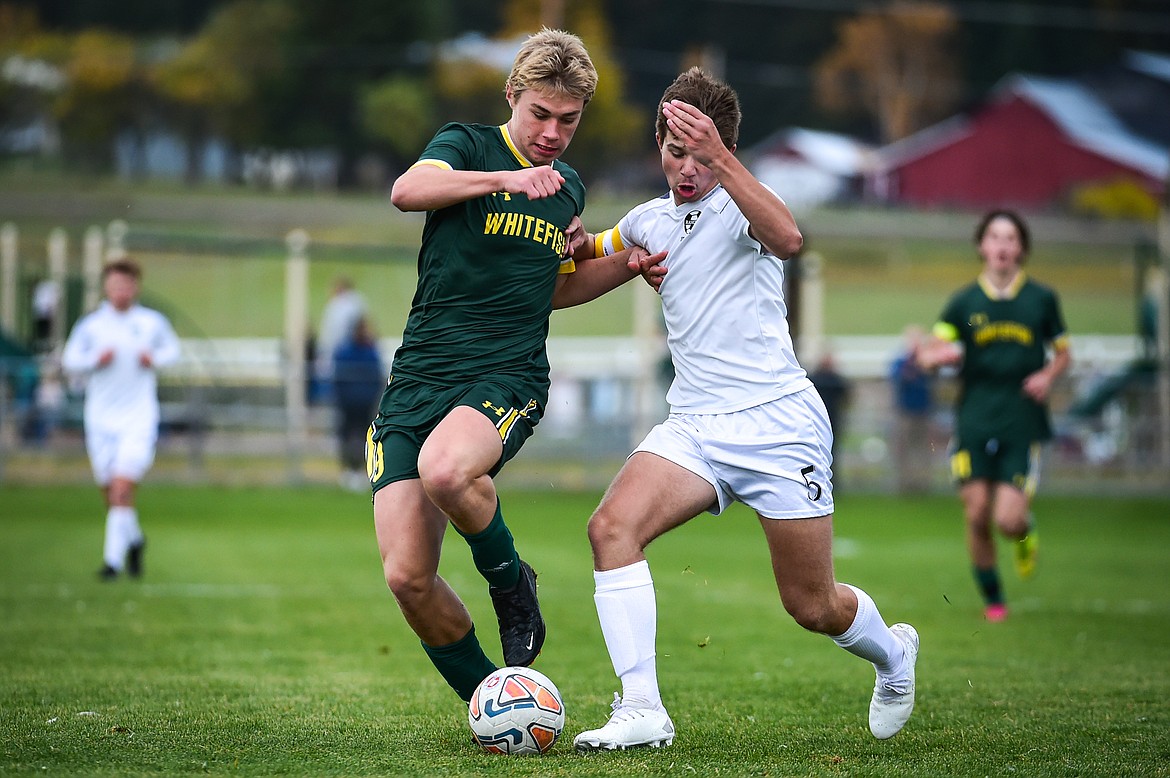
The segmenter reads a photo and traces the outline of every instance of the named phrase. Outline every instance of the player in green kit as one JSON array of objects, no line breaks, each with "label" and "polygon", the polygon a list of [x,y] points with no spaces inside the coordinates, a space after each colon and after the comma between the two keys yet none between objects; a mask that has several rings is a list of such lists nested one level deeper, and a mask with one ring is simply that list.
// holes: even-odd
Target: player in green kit
[{"label": "player in green kit", "polygon": [[644,265],[627,266],[628,255],[574,264],[571,251],[586,238],[579,217],[585,206],[585,189],[575,171],[560,161],[598,84],[596,71],[579,37],[546,28],[524,42],[504,87],[512,118],[501,126],[452,123],[441,128],[416,162],[393,186],[391,201],[401,211],[427,211],[418,261],[418,283],[401,344],[366,443],[367,468],[373,491],[375,528],[386,581],[406,619],[444,680],[466,701],[482,679],[497,668],[482,649],[465,605],[438,573],[441,546],[448,522],[467,540],[475,566],[488,583],[498,620],[505,664],[529,666],[545,640],[533,569],[520,559],[503,516],[492,478],[532,433],[543,412],[550,384],[546,341],[552,308],[583,303],[637,276]]},{"label": "player in green kit", "polygon": [[1072,363],[1067,334],[1056,292],[1026,277],[1022,265],[1031,245],[1028,229],[1022,219],[1012,211],[997,210],[984,215],[974,237],[983,261],[983,271],[976,282],[958,291],[948,303],[933,330],[934,337],[918,358],[925,369],[957,364],[961,383],[951,464],[965,512],[968,545],[976,581],[985,603],[986,619],[1001,622],[1008,614],[997,568],[992,526],[1014,541],[1014,556],[1018,574],[1025,579],[1034,572],[1038,540],[1029,506],[1037,482],[1040,445],[1052,437],[1047,406],[1052,384]]}]

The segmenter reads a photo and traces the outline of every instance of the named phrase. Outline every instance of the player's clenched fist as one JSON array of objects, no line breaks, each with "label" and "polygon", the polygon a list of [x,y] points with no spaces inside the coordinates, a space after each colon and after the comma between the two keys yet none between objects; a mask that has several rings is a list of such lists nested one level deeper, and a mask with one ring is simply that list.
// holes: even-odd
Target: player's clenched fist
[{"label": "player's clenched fist", "polygon": [[510,172],[506,179],[505,191],[514,194],[524,194],[530,199],[539,199],[551,196],[557,193],[565,181],[564,177],[549,165],[540,165],[534,167]]}]

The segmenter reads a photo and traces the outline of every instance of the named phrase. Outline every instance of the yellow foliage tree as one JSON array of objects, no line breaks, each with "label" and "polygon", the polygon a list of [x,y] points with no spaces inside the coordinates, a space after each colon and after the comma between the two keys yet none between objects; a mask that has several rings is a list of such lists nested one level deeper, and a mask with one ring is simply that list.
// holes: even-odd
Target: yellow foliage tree
[{"label": "yellow foliage tree", "polygon": [[58,119],[66,150],[79,163],[86,167],[101,168],[109,163],[114,135],[129,121],[134,109],[135,91],[140,85],[140,73],[133,38],[101,30],[84,30],[71,39],[64,67],[67,82],[56,98],[53,111]]},{"label": "yellow foliage tree", "polygon": [[249,109],[265,81],[279,77],[284,68],[283,38],[295,23],[295,12],[280,0],[237,0],[218,9],[197,36],[187,42],[176,55],[154,66],[149,76],[155,92],[165,100],[172,112],[172,118],[187,140],[187,179],[195,181],[199,176],[199,157],[203,142],[214,133],[238,143],[256,134],[260,113]]},{"label": "yellow foliage tree", "polygon": [[233,135],[250,125],[247,105],[255,98],[262,82],[279,76],[285,67],[283,38],[295,23],[295,12],[279,0],[237,0],[218,9],[197,36],[186,43],[175,56],[157,65],[150,75],[157,91],[177,107],[202,116],[215,130]]},{"label": "yellow foliage tree", "polygon": [[837,44],[815,64],[815,85],[818,102],[827,109],[840,112],[865,112],[875,117],[884,142],[898,140],[943,117],[959,100],[959,82],[957,58],[953,50],[957,21],[951,9],[944,3],[898,0],[884,8],[865,12],[839,25]]}]

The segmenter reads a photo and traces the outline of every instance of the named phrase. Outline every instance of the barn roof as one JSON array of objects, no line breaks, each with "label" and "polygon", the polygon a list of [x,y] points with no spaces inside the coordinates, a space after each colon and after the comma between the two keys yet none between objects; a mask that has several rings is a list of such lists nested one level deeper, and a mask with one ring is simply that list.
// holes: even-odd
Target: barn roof
[{"label": "barn roof", "polygon": [[1070,141],[1088,150],[1144,172],[1157,180],[1165,180],[1170,170],[1170,152],[1165,148],[1139,137],[1126,128],[1112,111],[1088,89],[1074,81],[1036,76],[1015,75],[1007,78],[1006,89],[1040,108],[1058,125]]},{"label": "barn roof", "polygon": [[757,162],[773,156],[797,156],[812,165],[838,176],[851,176],[863,174],[870,168],[873,147],[851,136],[801,127],[785,127],[773,133],[744,152],[744,158]]},{"label": "barn roof", "polygon": [[1130,69],[1148,76],[1170,83],[1170,56],[1153,52],[1135,51],[1130,50],[1125,54],[1125,65]]},{"label": "barn roof", "polygon": [[[1107,159],[1138,170],[1157,180],[1164,181],[1170,173],[1170,150],[1132,133],[1105,104],[1088,89],[1076,81],[1025,74],[1014,74],[1003,78],[994,89],[988,105],[1004,104],[1014,99],[1024,100],[1042,112],[1058,126],[1069,142]],[[886,168],[896,167],[958,141],[974,131],[969,116],[959,115],[934,125],[883,148],[880,153]]]}]

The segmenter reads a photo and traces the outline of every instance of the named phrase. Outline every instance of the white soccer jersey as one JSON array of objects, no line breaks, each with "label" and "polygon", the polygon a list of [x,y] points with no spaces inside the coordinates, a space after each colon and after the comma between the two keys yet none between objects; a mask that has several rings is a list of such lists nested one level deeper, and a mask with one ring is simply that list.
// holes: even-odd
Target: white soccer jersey
[{"label": "white soccer jersey", "polygon": [[668,252],[663,264],[668,270],[660,289],[675,377],[666,397],[673,412],[700,414],[727,413],[751,407],[812,386],[795,355],[786,317],[782,261],[749,235],[749,223],[727,191],[720,184],[699,201],[675,206],[671,193],[633,208],[614,228],[597,236],[598,253],[608,255],[637,244],[651,253]]},{"label": "white soccer jersey", "polygon": [[[135,304],[123,313],[118,311],[106,300],[98,309],[80,319],[69,336],[62,355],[62,365],[66,371],[88,375],[85,395],[84,418],[87,431],[141,430],[158,427],[159,409],[155,369],[141,366],[140,358],[143,353],[149,353],[154,367],[161,367],[176,362],[180,354],[180,343],[167,319],[160,312]],[[106,350],[114,350],[113,362],[97,370],[98,359]]]}]

